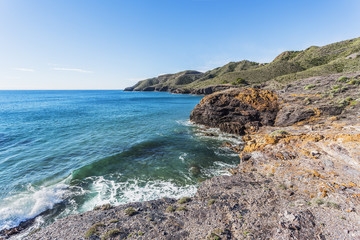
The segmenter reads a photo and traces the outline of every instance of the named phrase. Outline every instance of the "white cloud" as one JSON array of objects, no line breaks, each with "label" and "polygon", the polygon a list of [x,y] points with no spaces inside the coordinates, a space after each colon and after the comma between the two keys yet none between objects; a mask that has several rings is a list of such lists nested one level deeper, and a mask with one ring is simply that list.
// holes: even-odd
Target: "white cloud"
[{"label": "white cloud", "polygon": [[78,68],[65,68],[55,67],[57,68],[52,68],[52,70],[59,71],[69,71],[83,73],[92,73],[92,71],[90,71]]},{"label": "white cloud", "polygon": [[34,72],[35,70],[34,69],[26,68],[13,68],[13,70],[27,72]]}]

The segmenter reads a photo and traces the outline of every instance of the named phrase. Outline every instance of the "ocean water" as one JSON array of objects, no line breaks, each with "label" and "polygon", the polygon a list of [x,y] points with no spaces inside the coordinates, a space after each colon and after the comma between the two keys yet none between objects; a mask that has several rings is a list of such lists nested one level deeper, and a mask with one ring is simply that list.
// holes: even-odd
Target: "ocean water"
[{"label": "ocean water", "polygon": [[[227,173],[226,169],[236,165],[238,158],[236,154],[220,147],[223,141],[238,141],[229,135],[222,134],[213,129],[206,129],[191,124],[188,120],[191,111],[200,100],[202,96],[180,95],[158,92],[88,91],[0,91],[0,229],[15,227],[22,221],[37,217],[37,224],[46,225],[59,218],[93,209],[95,206],[107,203],[118,205],[134,201],[143,201],[166,197],[178,197],[194,195],[201,180],[214,176]],[[213,131],[217,137],[206,137],[208,131]]]}]

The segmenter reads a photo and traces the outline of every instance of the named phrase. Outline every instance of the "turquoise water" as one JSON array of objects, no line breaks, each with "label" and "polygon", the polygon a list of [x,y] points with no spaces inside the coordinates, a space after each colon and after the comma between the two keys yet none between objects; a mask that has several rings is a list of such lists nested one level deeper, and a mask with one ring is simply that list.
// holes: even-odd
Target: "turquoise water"
[{"label": "turquoise water", "polygon": [[183,95],[155,92],[91,91],[0,91],[0,229],[14,227],[24,220],[32,218],[46,211],[39,219],[40,224],[47,224],[66,215],[92,210],[94,206],[109,203],[117,205],[134,201],[141,201],[155,199],[162,197],[177,197],[193,195],[199,183],[202,179],[226,173],[225,168],[233,166],[239,161],[235,154],[219,147],[225,139],[235,140],[224,134],[217,137],[206,137],[206,132],[215,130],[204,129],[189,123],[188,119],[191,111],[200,100],[200,96]]}]

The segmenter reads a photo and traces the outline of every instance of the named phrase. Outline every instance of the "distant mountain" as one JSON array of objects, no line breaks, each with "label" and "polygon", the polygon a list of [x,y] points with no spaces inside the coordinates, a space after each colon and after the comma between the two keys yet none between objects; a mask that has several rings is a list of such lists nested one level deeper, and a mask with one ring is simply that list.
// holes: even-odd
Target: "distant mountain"
[{"label": "distant mountain", "polygon": [[[245,60],[238,62],[231,62],[225,65],[203,73],[196,71],[185,71],[173,74],[168,74],[143,80],[131,87],[124,89],[127,91],[169,91],[179,93],[210,93],[217,90],[213,87],[220,85],[219,90],[226,88],[248,85],[252,86],[256,85],[260,85],[266,82],[281,86],[288,82],[309,77],[335,73],[360,71],[360,38],[348,40],[327,45],[322,47],[312,46],[302,51],[286,51],[277,56],[271,63],[262,64]],[[200,90],[212,86],[212,90],[208,92]]]}]

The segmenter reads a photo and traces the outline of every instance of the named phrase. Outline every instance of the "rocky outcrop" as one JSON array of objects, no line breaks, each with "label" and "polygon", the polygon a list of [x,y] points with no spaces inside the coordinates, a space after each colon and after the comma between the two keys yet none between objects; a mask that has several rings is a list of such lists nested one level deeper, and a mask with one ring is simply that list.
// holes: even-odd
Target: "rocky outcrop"
[{"label": "rocky outcrop", "polygon": [[211,94],[215,92],[223,91],[224,90],[233,88],[237,88],[237,86],[229,85],[230,84],[226,85],[215,85],[202,88],[195,89],[191,91],[191,94],[198,95],[206,95]]},{"label": "rocky outcrop", "polygon": [[[190,120],[195,123],[202,124],[209,127],[216,127],[225,132],[242,135],[256,131],[262,126],[290,126],[296,124],[303,124],[341,115],[351,117],[355,115],[359,100],[358,89],[360,82],[360,72],[356,72],[345,75],[341,74],[336,74],[305,79],[286,86],[285,89],[275,91],[249,88],[242,88],[232,89],[215,93],[204,97],[191,113]],[[337,80],[342,78],[346,80]]]},{"label": "rocky outcrop", "polygon": [[184,89],[178,88],[180,89],[171,89],[170,92],[176,94],[189,94],[190,92],[190,90]]},{"label": "rocky outcrop", "polygon": [[238,86],[228,84],[226,85],[215,85],[202,88],[192,89],[192,90],[181,88],[172,88],[168,86],[155,86],[157,87],[152,86],[144,87],[140,89],[138,88],[132,87],[128,87],[123,90],[126,91],[151,91],[170,92],[176,94],[183,94],[204,95],[208,95],[213,93],[216,92],[222,91],[227,89],[238,88]]},{"label": "rocky outcrop", "polygon": [[262,90],[250,88],[243,88],[239,89],[232,89],[210,95],[203,98],[199,104],[195,107],[190,116],[190,120],[198,124],[202,124],[211,127],[216,127],[225,132],[238,134],[242,135],[248,132],[256,131],[260,127],[266,125],[273,125],[275,122],[276,116],[279,109],[278,96],[273,92],[266,90]]},{"label": "rocky outcrop", "polygon": [[133,91],[134,89],[134,87],[127,87],[123,90],[126,91]]}]

